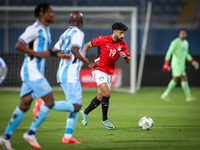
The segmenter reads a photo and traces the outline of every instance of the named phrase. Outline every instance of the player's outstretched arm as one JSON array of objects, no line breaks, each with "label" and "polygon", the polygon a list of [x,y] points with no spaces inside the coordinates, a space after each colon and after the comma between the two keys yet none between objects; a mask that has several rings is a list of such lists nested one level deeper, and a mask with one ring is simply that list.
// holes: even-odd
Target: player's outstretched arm
[{"label": "player's outstretched arm", "polygon": [[80,54],[79,49],[78,47],[74,46],[72,46],[71,50],[75,57],[75,58],[80,60],[84,63],[89,67],[92,68],[96,68],[97,67],[97,63],[95,62],[91,62],[86,58]]}]

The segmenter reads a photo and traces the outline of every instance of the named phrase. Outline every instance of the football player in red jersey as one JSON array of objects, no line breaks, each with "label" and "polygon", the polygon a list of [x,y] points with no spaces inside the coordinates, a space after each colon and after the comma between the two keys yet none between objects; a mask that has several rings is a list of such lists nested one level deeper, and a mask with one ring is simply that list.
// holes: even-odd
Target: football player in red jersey
[{"label": "football player in red jersey", "polygon": [[92,70],[92,74],[94,79],[98,86],[97,95],[91,102],[87,108],[82,110],[81,112],[82,116],[82,122],[83,126],[87,126],[87,120],[89,112],[98,107],[101,102],[102,107],[102,111],[103,117],[102,123],[104,124],[107,129],[114,129],[114,127],[109,121],[107,116],[109,103],[109,99],[111,94],[110,88],[112,80],[112,76],[115,68],[116,61],[119,57],[119,56],[123,57],[126,63],[130,63],[130,60],[129,51],[125,41],[123,40],[125,33],[128,29],[124,24],[120,22],[117,22],[112,25],[113,34],[109,36],[100,36],[90,41],[84,45],[83,55],[85,56],[87,52],[90,47],[98,47],[98,49],[95,61],[98,63],[98,67],[93,69]]}]

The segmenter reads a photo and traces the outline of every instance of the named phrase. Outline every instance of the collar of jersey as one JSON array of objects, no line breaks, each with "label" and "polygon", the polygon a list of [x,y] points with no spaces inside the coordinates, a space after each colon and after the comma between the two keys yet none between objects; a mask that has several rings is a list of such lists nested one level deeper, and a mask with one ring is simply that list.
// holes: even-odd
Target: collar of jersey
[{"label": "collar of jersey", "polygon": [[112,34],[110,37],[113,43],[119,43],[114,41],[113,42],[112,36]]},{"label": "collar of jersey", "polygon": [[80,29],[76,26],[69,26],[69,28],[75,28]]},{"label": "collar of jersey", "polygon": [[48,28],[44,25],[37,19],[37,23],[46,29]]}]

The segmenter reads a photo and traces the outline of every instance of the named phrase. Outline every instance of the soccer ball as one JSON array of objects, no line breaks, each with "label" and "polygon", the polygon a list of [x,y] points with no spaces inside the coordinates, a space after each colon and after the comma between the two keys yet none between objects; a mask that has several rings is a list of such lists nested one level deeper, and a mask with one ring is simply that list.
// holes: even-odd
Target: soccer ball
[{"label": "soccer ball", "polygon": [[153,120],[149,117],[146,116],[142,117],[139,121],[139,126],[141,129],[142,130],[151,130],[153,126]]}]

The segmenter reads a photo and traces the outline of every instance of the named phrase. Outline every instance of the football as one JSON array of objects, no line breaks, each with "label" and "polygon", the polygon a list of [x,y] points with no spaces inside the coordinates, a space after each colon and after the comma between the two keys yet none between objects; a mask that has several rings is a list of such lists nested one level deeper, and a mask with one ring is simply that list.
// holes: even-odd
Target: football
[{"label": "football", "polygon": [[141,129],[142,130],[151,130],[153,126],[153,120],[149,117],[146,116],[142,117],[139,121],[139,126]]}]

